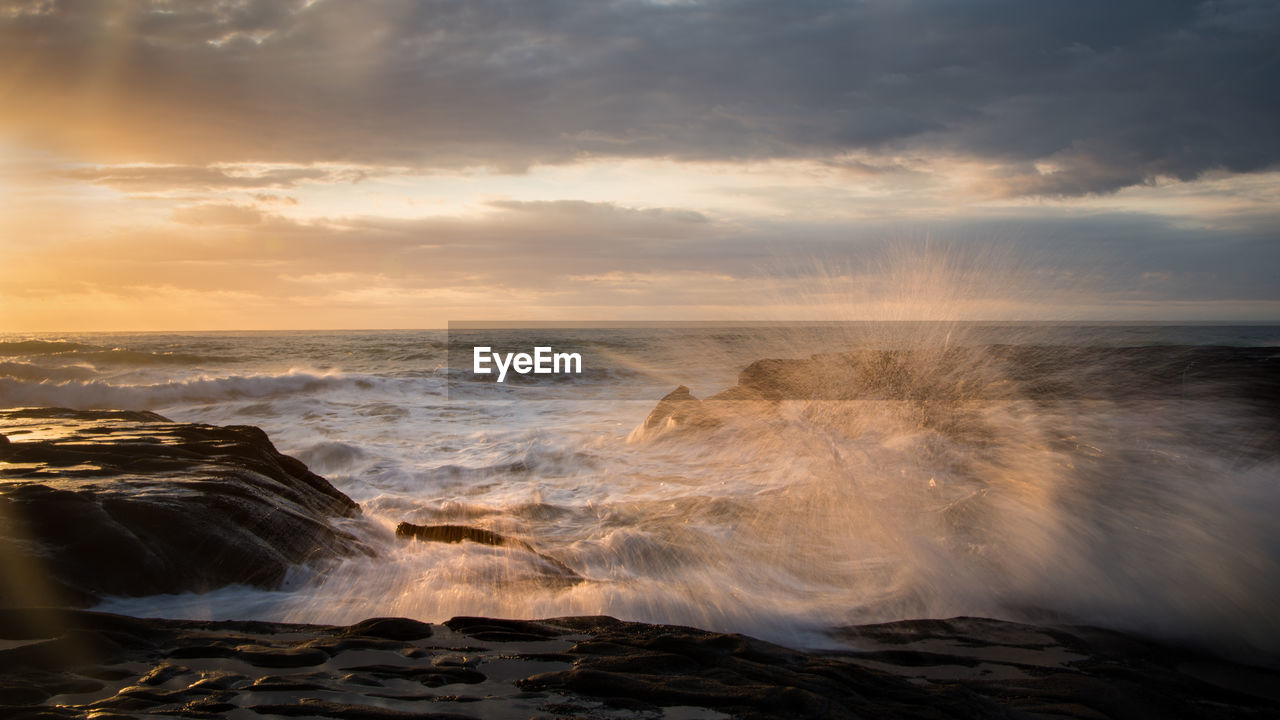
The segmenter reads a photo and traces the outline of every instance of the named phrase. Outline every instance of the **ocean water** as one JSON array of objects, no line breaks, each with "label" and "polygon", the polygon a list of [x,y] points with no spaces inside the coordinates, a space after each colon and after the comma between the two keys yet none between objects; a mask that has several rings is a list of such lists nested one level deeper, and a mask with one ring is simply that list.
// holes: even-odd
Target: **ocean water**
[{"label": "ocean water", "polygon": [[[839,325],[627,327],[507,332],[494,342],[518,347],[544,341],[583,349],[588,371],[546,387],[468,383],[450,363],[446,331],[0,335],[0,406],[147,409],[178,421],[261,426],[281,451],[297,457],[363,506],[365,518],[351,524],[380,554],[296,574],[281,591],[234,587],[203,595],[107,599],[101,609],[138,615],[346,623],[381,614],[439,621],[459,614],[530,618],[595,614],[740,632],[794,645],[823,646],[826,627],[909,618],[977,615],[1018,620],[1063,620],[1280,650],[1280,460],[1275,422],[1248,400],[1203,388],[1121,400],[1100,392],[1050,402],[1022,391],[992,363],[945,369],[930,359],[951,348],[999,345],[1044,349],[1152,346],[1280,347],[1278,326],[844,323]],[[733,386],[742,368],[759,358],[798,358],[859,348],[912,348],[919,359],[911,372],[954,388],[979,378],[989,392],[933,423],[931,394],[834,402],[785,402],[762,415],[743,405],[741,421],[697,432],[638,431],[658,399],[682,383],[701,399]],[[393,537],[400,522],[467,524],[521,539],[533,548],[411,542]],[[1142,367],[1089,367],[1100,376],[1141,379]],[[583,578],[568,582],[545,557],[567,564]]]}]

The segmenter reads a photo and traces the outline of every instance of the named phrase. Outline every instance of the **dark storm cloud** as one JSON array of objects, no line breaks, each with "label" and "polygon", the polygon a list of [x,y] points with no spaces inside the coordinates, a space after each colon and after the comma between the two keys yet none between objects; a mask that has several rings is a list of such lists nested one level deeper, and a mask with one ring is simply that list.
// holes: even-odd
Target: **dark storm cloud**
[{"label": "dark storm cloud", "polygon": [[1109,191],[1164,175],[1187,179],[1212,168],[1249,173],[1280,161],[1280,52],[1280,5],[1269,0],[1033,3],[1021,0],[853,2],[785,0],[659,4],[636,0],[467,2],[263,2],[16,2],[0,13],[0,125],[50,146],[83,150],[103,161],[142,161],[185,164],[256,161],[368,163],[428,167],[483,165],[509,170],[591,156],[729,160],[786,157],[831,157],[846,153],[921,153],[977,157],[997,167],[987,191],[998,194],[1077,194]]}]

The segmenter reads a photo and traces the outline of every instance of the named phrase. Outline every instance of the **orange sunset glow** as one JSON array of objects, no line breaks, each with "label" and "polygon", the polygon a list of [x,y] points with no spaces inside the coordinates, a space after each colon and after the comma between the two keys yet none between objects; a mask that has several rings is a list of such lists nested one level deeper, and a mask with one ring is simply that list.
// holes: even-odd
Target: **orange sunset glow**
[{"label": "orange sunset glow", "polygon": [[[854,3],[815,18],[775,8],[735,14],[732,3],[617,2],[556,14],[525,5],[299,2],[60,2],[17,0],[0,8],[0,331],[440,327],[450,318],[883,318],[884,265],[905,247],[981,258],[996,253],[1029,272],[1019,283],[1048,288],[1033,306],[991,284],[951,304],[957,318],[1261,320],[1280,318],[1275,247],[1280,186],[1270,90],[1246,59],[1261,48],[1246,8],[1223,2],[1155,13],[1150,23],[1126,16],[1107,38],[1044,23],[1026,31],[1015,16],[977,36],[972,18],[953,18],[940,45],[911,30],[930,19],[922,9]],[[1158,64],[1189,69],[1177,82],[1150,72]],[[1238,66],[1202,67],[1206,57]],[[1212,78],[1231,76],[1233,92]]]}]

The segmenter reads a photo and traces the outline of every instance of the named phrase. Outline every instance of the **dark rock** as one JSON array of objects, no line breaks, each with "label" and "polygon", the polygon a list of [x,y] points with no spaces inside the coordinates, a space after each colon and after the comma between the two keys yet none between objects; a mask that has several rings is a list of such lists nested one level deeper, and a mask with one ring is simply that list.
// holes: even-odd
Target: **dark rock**
[{"label": "dark rock", "polygon": [[747,417],[773,414],[780,401],[892,400],[910,403],[921,424],[952,434],[959,432],[982,433],[972,426],[971,408],[988,401],[1025,399],[1044,404],[1089,400],[1116,402],[1145,401],[1155,398],[1228,400],[1272,423],[1280,423],[1280,349],[1197,346],[1128,347],[995,345],[987,346],[885,350],[862,349],[794,359],[763,359],[750,363],[740,372],[737,385],[699,402],[683,385],[661,399],[637,431],[637,437],[653,437],[669,431],[712,428]]},{"label": "dark rock", "polygon": [[295,704],[254,705],[250,709],[259,714],[293,717],[307,717],[336,718],[340,720],[475,720],[471,716],[443,713],[430,713],[399,711],[380,707],[342,703],[306,698]]},{"label": "dark rock", "polygon": [[358,673],[380,679],[400,679],[420,683],[429,687],[437,687],[454,683],[475,684],[485,682],[486,676],[480,672],[467,667],[412,666],[390,665],[382,664],[351,667],[344,667],[346,671]]},{"label": "dark rock", "polygon": [[642,426],[646,434],[676,428],[702,428],[713,427],[719,424],[719,420],[705,409],[702,402],[693,396],[686,386],[681,385],[661,399],[645,420]]},{"label": "dark rock", "polygon": [[353,637],[369,637],[400,641],[410,641],[430,637],[433,632],[429,624],[406,618],[371,618],[348,627],[342,635]]},{"label": "dark rock", "polygon": [[308,642],[302,647],[315,648],[332,657],[351,650],[385,650],[398,651],[403,643],[399,641],[367,637],[353,636],[355,637],[331,637],[319,638]]},{"label": "dark rock", "polygon": [[1249,661],[1227,659],[1200,649],[1097,628],[1064,626],[1044,627],[980,618],[955,618],[947,620],[912,620],[839,629],[835,634],[863,650],[845,655],[853,662],[879,668],[891,667],[896,674],[921,682],[957,684],[1016,711],[1033,715],[1116,718],[1217,717],[1265,717],[1280,711],[1280,665],[1275,658],[1250,657]]},{"label": "dark rock", "polygon": [[397,537],[415,539],[426,542],[458,543],[466,541],[497,547],[509,547],[531,553],[552,567],[557,575],[562,579],[576,581],[581,579],[578,573],[559,560],[538,551],[528,543],[522,540],[505,536],[488,530],[458,525],[418,525],[406,522],[402,522],[397,525],[395,533]]},{"label": "dark rock", "polygon": [[[211,647],[276,656],[311,650],[333,640],[366,637],[386,618],[348,627],[135,619],[79,610],[0,610],[0,641],[34,640],[0,652],[0,717],[131,717],[161,715],[224,717],[248,709],[263,715],[350,718],[453,717],[529,717],[531,704],[552,715],[609,718],[665,715],[664,708],[708,709],[746,720],[794,718],[1012,718],[1035,717],[1140,718],[1190,717],[1216,719],[1280,716],[1280,663],[1276,658],[1228,659],[1200,650],[1122,633],[1075,626],[1036,626],[979,618],[907,621],[842,628],[831,632],[856,650],[803,651],[740,636],[684,627],[625,622],[606,617],[575,617],[533,621],[462,617],[448,621],[450,630],[470,638],[486,637],[486,649],[446,647],[457,642],[378,639],[386,644],[371,663],[369,651],[353,647],[302,668],[281,667],[254,679],[226,671],[224,658],[207,653]],[[413,691],[459,684],[474,688],[475,696]]]},{"label": "dark rock", "polygon": [[237,656],[234,648],[221,645],[187,645],[173,650],[170,657],[176,659],[233,658]]},{"label": "dark rock", "polygon": [[1039,627],[979,618],[910,621],[846,628],[835,633],[862,650],[805,653],[742,636],[711,633],[690,628],[650,625],[590,617],[552,619],[541,624],[590,636],[565,653],[579,658],[570,670],[537,674],[517,683],[523,687],[596,697],[621,707],[686,705],[713,708],[740,718],[840,717],[896,717],[951,718],[1054,716],[1116,718],[1207,717],[1211,718],[1266,717],[1280,710],[1280,663],[1272,657],[1265,666],[1248,665],[1189,648],[1109,631],[1077,627]]},{"label": "dark rock", "polygon": [[285,692],[289,691],[300,692],[309,692],[324,691],[326,687],[323,682],[323,674],[317,673],[309,673],[305,675],[285,677],[273,675],[263,676],[254,680],[250,686],[253,691],[262,691]]},{"label": "dark rock", "polygon": [[189,668],[183,666],[164,663],[155,667],[138,681],[140,685],[160,685],[176,677],[190,672]]},{"label": "dark rock", "polygon": [[256,667],[279,668],[287,668],[308,667],[322,664],[329,659],[329,655],[321,650],[313,648],[284,648],[256,645],[244,645],[236,648],[235,657]]},{"label": "dark rock", "polygon": [[488,530],[457,525],[435,525],[429,526],[417,525],[402,521],[396,528],[396,536],[434,542],[458,543],[464,540],[492,546],[511,546],[526,549],[528,545],[520,541],[511,539]]},{"label": "dark rock", "polygon": [[711,399],[763,398],[773,400],[811,400],[886,399],[945,402],[1018,396],[1051,400],[1089,398],[1122,399],[1203,391],[1257,402],[1272,413],[1280,408],[1280,352],[1277,348],[1243,348],[1200,346],[1152,346],[1136,347],[994,345],[942,349],[864,350],[815,355],[806,359],[769,359],[754,361],[740,372],[737,388]]},{"label": "dark rock", "polygon": [[445,623],[446,626],[458,633],[483,641],[537,641],[558,637],[564,634],[563,629],[532,621],[470,617],[455,617]]},{"label": "dark rock", "polygon": [[246,426],[216,426],[174,423],[150,412],[0,409],[0,427],[16,440],[0,446],[0,552],[7,570],[0,582],[0,605],[87,604],[102,595],[141,595],[208,590],[237,582],[272,588],[279,585],[289,567],[369,551],[336,521],[359,516],[359,506],[296,460],[279,453],[260,429]]},{"label": "dark rock", "polygon": [[546,621],[592,637],[586,647],[569,649],[568,654],[580,656],[573,669],[530,676],[517,684],[529,690],[555,690],[655,708],[684,705],[716,709],[740,718],[780,718],[803,717],[844,718],[877,717],[961,718],[1002,717],[1004,711],[991,701],[916,687],[892,675],[853,666],[840,660],[791,650],[739,635],[726,635],[683,627],[627,623],[610,618],[588,617]]}]

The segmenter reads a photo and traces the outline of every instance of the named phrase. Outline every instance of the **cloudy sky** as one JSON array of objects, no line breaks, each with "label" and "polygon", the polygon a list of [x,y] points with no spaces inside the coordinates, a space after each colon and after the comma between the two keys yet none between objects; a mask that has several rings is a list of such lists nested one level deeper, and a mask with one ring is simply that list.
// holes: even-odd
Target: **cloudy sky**
[{"label": "cloudy sky", "polygon": [[0,0],[0,331],[68,330],[428,327],[463,319],[1091,318],[1280,320],[1280,5],[1271,0],[1031,3],[1024,0],[464,1],[223,0],[219,2]]}]

